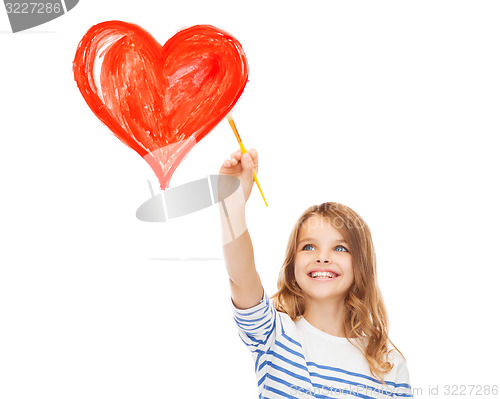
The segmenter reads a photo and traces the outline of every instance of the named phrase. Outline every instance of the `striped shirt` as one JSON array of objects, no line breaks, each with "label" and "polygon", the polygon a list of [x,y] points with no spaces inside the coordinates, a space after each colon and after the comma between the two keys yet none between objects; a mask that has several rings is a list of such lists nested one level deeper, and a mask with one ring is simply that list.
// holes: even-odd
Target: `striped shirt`
[{"label": "striped shirt", "polygon": [[334,336],[320,330],[308,323],[305,318],[299,317],[295,322],[285,313],[276,311],[270,302],[268,295],[264,289],[263,297],[259,304],[251,308],[242,310],[236,308],[231,300],[233,316],[238,328],[238,335],[252,353],[254,362],[258,387],[259,399],[301,398],[305,399],[318,398],[323,399],[342,398],[385,399],[390,397],[399,398],[413,397],[409,379],[409,373],[404,359],[396,350],[389,352],[389,361],[394,364],[393,369],[386,374],[384,379],[387,385],[383,385],[371,375],[368,363],[362,353],[345,338]]}]

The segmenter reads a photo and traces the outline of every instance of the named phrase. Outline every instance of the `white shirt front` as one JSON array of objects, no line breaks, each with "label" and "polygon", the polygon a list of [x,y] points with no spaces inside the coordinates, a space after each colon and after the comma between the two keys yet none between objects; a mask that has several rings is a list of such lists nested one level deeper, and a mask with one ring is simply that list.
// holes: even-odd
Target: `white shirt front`
[{"label": "white shirt front", "polygon": [[265,290],[261,302],[252,308],[242,310],[235,307],[231,300],[234,319],[238,327],[238,334],[253,355],[260,399],[302,398],[306,399],[315,398],[325,399],[354,397],[363,399],[412,397],[409,375],[405,360],[396,350],[389,352],[389,361],[395,365],[384,377],[386,386],[372,376],[366,359],[359,349],[344,338],[331,335],[316,328],[301,317],[294,321],[285,313],[279,312],[274,309]]}]

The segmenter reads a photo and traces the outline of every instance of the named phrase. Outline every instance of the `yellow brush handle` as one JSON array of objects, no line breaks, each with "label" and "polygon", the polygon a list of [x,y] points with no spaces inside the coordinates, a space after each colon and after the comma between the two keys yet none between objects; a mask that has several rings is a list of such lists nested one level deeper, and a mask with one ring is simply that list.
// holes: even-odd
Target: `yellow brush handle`
[{"label": "yellow brush handle", "polygon": [[[239,135],[233,119],[231,115],[229,114],[227,118],[235,134],[239,144],[242,154],[248,151],[245,149]],[[267,202],[262,191],[261,187],[259,183],[254,169],[253,172],[253,178],[258,187],[266,206],[268,206]]]},{"label": "yellow brush handle", "polygon": [[253,176],[254,180],[258,187],[264,201],[266,205],[267,206],[268,206],[267,202],[262,191],[261,187],[259,183],[256,175],[255,170],[253,172]]}]

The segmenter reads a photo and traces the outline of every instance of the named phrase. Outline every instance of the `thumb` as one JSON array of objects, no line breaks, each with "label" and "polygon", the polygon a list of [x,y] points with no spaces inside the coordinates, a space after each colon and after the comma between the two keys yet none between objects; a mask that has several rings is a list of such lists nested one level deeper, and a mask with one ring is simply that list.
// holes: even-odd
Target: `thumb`
[{"label": "thumb", "polygon": [[242,153],[241,161],[243,169],[243,176],[247,178],[250,176],[254,177],[253,176],[253,170],[254,164],[252,159],[249,153],[247,152],[243,154]]}]

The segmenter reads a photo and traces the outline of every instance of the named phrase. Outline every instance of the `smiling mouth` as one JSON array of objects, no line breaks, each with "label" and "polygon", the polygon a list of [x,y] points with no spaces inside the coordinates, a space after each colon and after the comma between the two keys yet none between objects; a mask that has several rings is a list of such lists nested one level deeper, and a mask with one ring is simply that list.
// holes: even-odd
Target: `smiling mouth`
[{"label": "smiling mouth", "polygon": [[311,278],[317,280],[332,280],[340,276],[334,272],[311,272],[307,275]]}]

